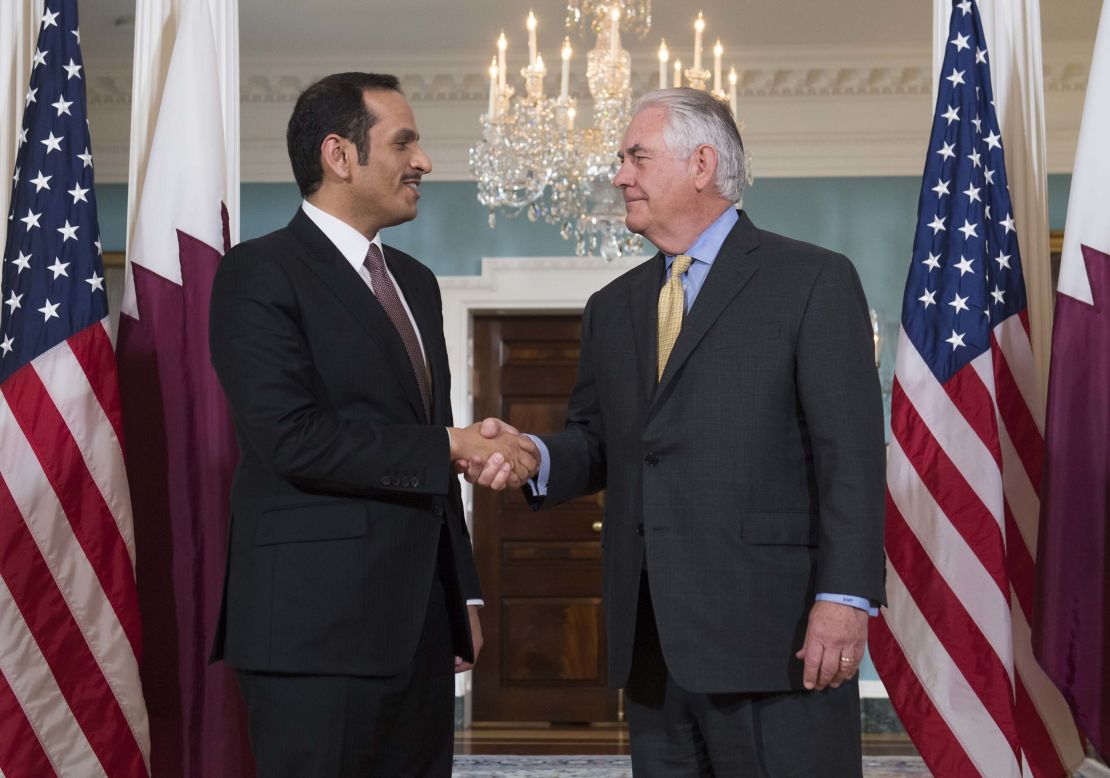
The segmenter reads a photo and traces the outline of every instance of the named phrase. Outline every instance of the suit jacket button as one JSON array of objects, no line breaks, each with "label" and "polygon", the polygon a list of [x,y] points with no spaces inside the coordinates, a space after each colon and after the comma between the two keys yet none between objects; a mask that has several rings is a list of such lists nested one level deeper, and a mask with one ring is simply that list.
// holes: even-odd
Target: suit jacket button
[{"label": "suit jacket button", "polygon": [[658,455],[653,452],[649,452],[644,458],[644,461],[649,467],[653,467],[657,465],[659,461]]},{"label": "suit jacket button", "polygon": [[439,517],[443,517],[445,512],[443,506],[437,503],[433,507],[433,515]]},{"label": "suit jacket button", "polygon": [[391,486],[393,482],[389,476],[384,476],[380,479],[383,486]]},{"label": "suit jacket button", "polygon": [[642,522],[636,524],[636,532],[638,536],[643,536],[644,532],[644,528]]},{"label": "suit jacket button", "polygon": [[400,480],[400,485],[404,487],[410,486],[411,480],[407,477],[402,477]]}]

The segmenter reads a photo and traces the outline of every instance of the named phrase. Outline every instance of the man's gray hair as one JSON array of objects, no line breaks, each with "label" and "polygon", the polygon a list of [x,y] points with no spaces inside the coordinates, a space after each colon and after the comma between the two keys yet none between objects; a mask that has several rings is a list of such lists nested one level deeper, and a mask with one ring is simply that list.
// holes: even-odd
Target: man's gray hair
[{"label": "man's gray hair", "polygon": [[669,150],[681,159],[686,159],[700,145],[711,145],[717,152],[718,160],[714,183],[720,195],[734,204],[741,201],[747,180],[745,154],[741,137],[728,106],[705,91],[685,87],[656,90],[643,95],[634,106],[634,114],[650,107],[658,106],[667,109],[668,119],[664,131],[664,140]]}]

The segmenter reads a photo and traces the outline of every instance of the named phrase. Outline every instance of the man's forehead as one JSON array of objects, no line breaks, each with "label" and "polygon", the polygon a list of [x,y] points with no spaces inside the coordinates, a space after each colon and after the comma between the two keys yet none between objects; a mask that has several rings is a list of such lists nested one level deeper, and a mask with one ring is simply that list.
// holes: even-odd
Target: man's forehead
[{"label": "man's forehead", "polygon": [[636,114],[632,119],[624,135],[622,146],[626,151],[632,151],[634,146],[639,150],[655,149],[661,142],[665,113],[656,111],[650,108]]},{"label": "man's forehead", "polygon": [[377,115],[380,121],[387,118],[396,123],[415,126],[415,121],[412,109],[405,97],[396,91],[388,90],[366,90],[363,95],[364,101],[373,113]]}]

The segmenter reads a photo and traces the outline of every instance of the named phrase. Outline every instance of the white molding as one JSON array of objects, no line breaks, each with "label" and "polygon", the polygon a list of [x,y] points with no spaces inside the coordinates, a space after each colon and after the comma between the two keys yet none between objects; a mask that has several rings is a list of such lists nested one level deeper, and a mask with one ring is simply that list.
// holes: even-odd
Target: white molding
[{"label": "white molding", "polygon": [[[832,47],[775,47],[745,52],[747,60],[761,65],[739,68],[738,98],[742,101],[757,97],[872,96],[931,95],[929,50],[874,48],[861,50]],[[454,52],[449,55],[393,57],[381,68],[397,74],[408,97],[415,103],[438,102],[474,102],[479,109],[484,108],[489,80],[483,68],[487,56],[481,52]],[[261,56],[242,53],[239,100],[244,103],[277,103],[291,105],[303,88],[325,74],[350,68],[350,57]],[[1045,55],[1045,93],[1085,90],[1091,49],[1088,44],[1071,42],[1050,46]],[[115,58],[99,60],[87,86],[89,103],[97,104],[130,103],[131,62]],[[633,74],[633,92],[638,94],[655,87],[655,70],[638,66]],[[586,91],[584,73],[573,72],[570,79],[571,91],[581,97]],[[633,51],[633,63],[654,61],[654,52]]]},{"label": "white molding", "polygon": [[[931,94],[928,48],[776,47],[745,50],[745,61],[759,66],[740,68],[739,98],[747,145],[753,153],[756,178],[920,175],[928,136]],[[434,168],[429,181],[470,181],[468,150],[478,139],[478,116],[485,106],[488,80],[479,67],[487,61],[483,52],[454,52],[393,57],[380,64],[381,69],[397,73],[413,103]],[[246,182],[292,182],[283,135],[292,104],[301,89],[323,74],[350,69],[350,56],[281,57],[243,52],[240,73],[242,180]],[[130,103],[131,63],[124,59],[87,57],[89,111],[99,182],[125,182]],[[1046,122],[1049,173],[1071,171],[1089,64],[1090,44],[1064,41],[1045,45]],[[633,88],[638,93],[654,86],[652,68],[636,68]],[[580,96],[586,91],[583,74],[573,73],[571,90]],[[654,56],[648,50],[634,50],[633,63],[651,62]],[[582,119],[589,120],[589,100],[581,101]]]},{"label": "white molding", "polygon": [[1110,778],[1110,769],[1105,765],[1098,762],[1093,758],[1088,757],[1082,764],[1079,771],[1075,774],[1092,778]]},{"label": "white molding", "polygon": [[890,699],[884,684],[881,680],[861,680],[858,682],[859,690],[860,699]]}]

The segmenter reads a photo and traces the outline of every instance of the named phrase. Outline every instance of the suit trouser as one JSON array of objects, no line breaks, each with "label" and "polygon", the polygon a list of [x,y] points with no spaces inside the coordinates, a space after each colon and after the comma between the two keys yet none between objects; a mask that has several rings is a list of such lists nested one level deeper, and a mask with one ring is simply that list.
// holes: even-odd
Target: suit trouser
[{"label": "suit trouser", "polygon": [[454,705],[454,650],[442,576],[444,547],[441,543],[438,570],[432,585],[423,630],[411,665],[399,675],[390,677],[307,675],[237,671],[239,685],[247,706],[251,745],[260,778],[380,778],[450,776],[452,768]]},{"label": "suit trouser", "polygon": [[827,778],[857,778],[862,775],[858,686],[856,680],[820,692],[796,691],[781,693],[692,693],[677,686],[664,661],[647,583],[647,572],[642,572],[632,669],[626,692],[633,770],[637,778],[688,778],[692,776],[789,778],[808,776]]}]

